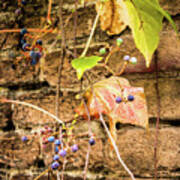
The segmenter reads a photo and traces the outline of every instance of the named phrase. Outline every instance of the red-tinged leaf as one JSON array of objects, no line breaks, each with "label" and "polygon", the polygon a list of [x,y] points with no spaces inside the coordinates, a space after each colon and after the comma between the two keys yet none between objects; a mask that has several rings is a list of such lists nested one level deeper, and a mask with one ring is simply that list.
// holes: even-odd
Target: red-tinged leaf
[{"label": "red-tinged leaf", "polygon": [[[110,129],[113,136],[115,137],[115,126],[116,122],[132,124],[146,128],[148,127],[148,115],[146,102],[144,93],[144,89],[139,87],[131,87],[127,79],[113,76],[113,77],[106,79],[96,83],[91,87],[90,87],[85,91],[84,96],[87,100],[87,106],[89,110],[91,116],[98,116],[99,113],[98,110],[102,113],[107,115],[109,117],[110,123]],[[76,110],[76,112],[80,115],[86,116],[86,111],[84,110],[84,106],[82,103]],[[116,103],[116,97],[119,96],[123,99],[125,99],[120,104]],[[135,101],[127,101],[128,94],[129,95],[133,95],[135,99],[133,100]]]}]

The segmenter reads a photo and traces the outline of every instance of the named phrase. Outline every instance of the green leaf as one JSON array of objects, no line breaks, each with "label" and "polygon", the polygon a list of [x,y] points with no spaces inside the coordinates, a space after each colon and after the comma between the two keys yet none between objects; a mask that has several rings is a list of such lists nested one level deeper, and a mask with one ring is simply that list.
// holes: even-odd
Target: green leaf
[{"label": "green leaf", "polygon": [[147,2],[146,3],[153,7],[158,11],[169,21],[176,32],[177,34],[178,32],[177,27],[175,23],[171,17],[168,12],[167,12],[162,8],[161,7],[156,5],[157,4],[152,3],[152,1],[147,0],[143,0]]},{"label": "green leaf", "polygon": [[98,62],[102,60],[102,57],[96,56],[92,56],[88,57],[80,57],[73,60],[72,61],[72,65],[75,70],[76,68],[78,79],[81,79],[82,76],[85,71],[92,68],[97,65]]},{"label": "green leaf", "polygon": [[[163,17],[162,13],[159,12],[158,8],[160,8],[159,4],[157,0],[127,0],[123,2],[127,5],[126,6],[128,11],[129,19],[129,25],[132,31],[132,32],[136,46],[141,52],[144,56],[146,60],[146,65],[148,68],[151,62],[152,56],[158,45],[159,41],[159,32],[161,31],[162,25],[162,21]],[[147,2],[151,1],[154,5],[152,6],[148,3]]]}]

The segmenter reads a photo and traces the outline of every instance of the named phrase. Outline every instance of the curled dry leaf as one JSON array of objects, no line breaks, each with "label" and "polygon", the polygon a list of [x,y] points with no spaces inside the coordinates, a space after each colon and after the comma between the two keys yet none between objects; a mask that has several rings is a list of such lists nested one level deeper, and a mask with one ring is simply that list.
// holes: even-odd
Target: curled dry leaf
[{"label": "curled dry leaf", "polygon": [[[112,135],[116,140],[116,130],[115,126],[117,122],[123,123],[126,124],[131,124],[143,127],[144,128],[148,128],[148,115],[146,101],[144,93],[144,89],[140,87],[133,87],[130,85],[128,80],[124,78],[112,76],[113,77],[98,82],[93,85],[86,90],[84,94],[84,97],[87,101],[87,106],[89,110],[91,116],[98,117],[98,108],[102,114],[106,114],[107,115],[109,119],[110,129]],[[75,111],[81,116],[87,117],[84,107],[83,103],[81,103],[79,107]],[[123,100],[120,104],[116,103],[116,97],[120,96]],[[127,101],[128,94],[129,95],[133,95],[134,97],[134,101]]]},{"label": "curled dry leaf", "polygon": [[102,2],[98,1],[96,4],[96,11],[99,12],[100,16],[100,20],[101,28],[103,31],[108,31],[106,32],[110,35],[118,34],[122,32],[126,27],[128,23],[128,16],[126,7],[122,0],[108,0],[104,2]]}]

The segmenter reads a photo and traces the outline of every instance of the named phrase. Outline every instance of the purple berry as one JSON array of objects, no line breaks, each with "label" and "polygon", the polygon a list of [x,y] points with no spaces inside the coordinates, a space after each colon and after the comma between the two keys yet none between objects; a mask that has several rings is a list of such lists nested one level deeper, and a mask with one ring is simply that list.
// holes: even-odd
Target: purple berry
[{"label": "purple berry", "polygon": [[75,144],[71,147],[72,152],[77,152],[78,150],[78,146],[79,145]]},{"label": "purple berry", "polygon": [[48,142],[54,142],[55,138],[54,136],[50,136],[48,139]]},{"label": "purple berry", "polygon": [[92,137],[89,141],[89,143],[91,146],[95,144],[95,141]]},{"label": "purple berry", "polygon": [[55,163],[54,161],[51,165],[51,168],[54,170],[58,168],[60,165],[56,160]]},{"label": "purple berry", "polygon": [[59,155],[54,155],[53,159],[54,161],[59,160],[60,156],[59,158]]},{"label": "purple berry", "polygon": [[24,136],[20,139],[24,142],[28,140],[27,136]]},{"label": "purple berry", "polygon": [[63,149],[59,152],[60,156],[65,157],[67,153],[66,150]]},{"label": "purple berry", "polygon": [[15,10],[15,13],[17,16],[21,14],[21,9],[19,8]]},{"label": "purple berry", "polygon": [[134,100],[134,96],[133,95],[129,95],[128,97],[128,101],[133,101]]},{"label": "purple berry", "polygon": [[125,55],[123,58],[124,61],[129,61],[130,60],[130,56],[129,55]]},{"label": "purple berry", "polygon": [[118,103],[118,104],[122,102],[122,98],[118,96],[116,98],[116,103]]},{"label": "purple berry", "polygon": [[58,139],[56,139],[54,143],[55,145],[59,146],[61,143],[62,142]]}]

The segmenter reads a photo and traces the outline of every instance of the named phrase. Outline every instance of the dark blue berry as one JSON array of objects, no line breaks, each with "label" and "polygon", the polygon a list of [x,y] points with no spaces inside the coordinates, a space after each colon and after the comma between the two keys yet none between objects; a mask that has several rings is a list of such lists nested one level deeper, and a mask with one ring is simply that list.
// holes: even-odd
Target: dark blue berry
[{"label": "dark blue berry", "polygon": [[26,28],[22,28],[24,29],[21,29],[20,34],[23,35],[24,35],[28,32]]},{"label": "dark blue berry", "polygon": [[54,149],[55,153],[58,153],[59,151],[59,147],[57,146],[56,145]]},{"label": "dark blue berry", "polygon": [[28,49],[29,46],[30,48],[30,44],[26,43],[25,42],[22,46],[22,49],[25,51],[29,50]]},{"label": "dark blue berry", "polygon": [[59,152],[60,156],[65,157],[67,153],[65,149],[64,151],[63,149]]},{"label": "dark blue berry", "polygon": [[37,46],[38,45],[42,45],[42,39],[41,41],[40,39],[36,41]]},{"label": "dark blue berry", "polygon": [[37,64],[37,61],[34,57],[31,61],[31,63],[30,63],[32,66]]},{"label": "dark blue berry", "polygon": [[54,161],[51,165],[51,168],[54,170],[58,168],[60,165],[56,160],[55,163]]},{"label": "dark blue berry", "polygon": [[40,59],[42,55],[41,52],[36,52],[35,56],[38,61]]},{"label": "dark blue berry", "polygon": [[22,5],[26,5],[27,3],[27,1],[26,0],[22,0],[21,3]]},{"label": "dark blue berry", "polygon": [[33,50],[29,52],[30,57],[32,58],[36,58],[36,55],[35,50],[34,52]]},{"label": "dark blue berry", "polygon": [[50,136],[48,139],[48,142],[54,142],[55,138],[54,136]]},{"label": "dark blue berry", "polygon": [[72,152],[77,152],[78,150],[78,146],[79,145],[75,144],[71,147]]},{"label": "dark blue berry", "polygon": [[59,158],[59,155],[54,155],[53,159],[54,161],[59,160],[60,156]]},{"label": "dark blue berry", "polygon": [[20,42],[22,45],[26,43],[26,40],[25,39],[21,39]]},{"label": "dark blue berry", "polygon": [[134,100],[134,96],[133,95],[129,95],[128,97],[128,101],[133,101]]},{"label": "dark blue berry", "polygon": [[92,137],[89,141],[89,143],[91,146],[95,144],[95,141]]},{"label": "dark blue berry", "polygon": [[122,98],[118,96],[116,98],[116,103],[118,103],[118,104],[122,102]]},{"label": "dark blue berry", "polygon": [[12,63],[11,68],[15,70],[16,68],[15,64],[13,64]]},{"label": "dark blue berry", "polygon": [[61,143],[62,142],[58,139],[56,139],[54,143],[55,145],[59,146]]},{"label": "dark blue berry", "polygon": [[27,136],[24,136],[20,139],[24,142],[28,140]]}]

